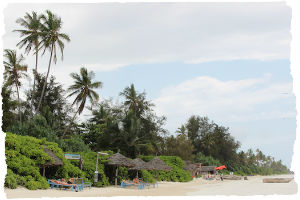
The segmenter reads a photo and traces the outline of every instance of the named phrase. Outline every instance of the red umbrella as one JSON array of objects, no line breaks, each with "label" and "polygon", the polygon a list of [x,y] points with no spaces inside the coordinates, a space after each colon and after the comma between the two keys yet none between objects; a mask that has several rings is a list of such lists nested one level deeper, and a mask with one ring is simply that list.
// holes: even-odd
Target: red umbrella
[{"label": "red umbrella", "polygon": [[227,168],[225,167],[227,166],[223,165],[215,168],[217,169],[215,170],[222,170]]}]

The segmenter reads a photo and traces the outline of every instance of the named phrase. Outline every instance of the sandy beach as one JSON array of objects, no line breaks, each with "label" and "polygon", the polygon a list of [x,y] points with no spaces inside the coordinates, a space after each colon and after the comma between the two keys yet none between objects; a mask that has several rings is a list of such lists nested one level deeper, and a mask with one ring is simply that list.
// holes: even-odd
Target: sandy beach
[{"label": "sandy beach", "polygon": [[[4,189],[8,199],[9,198],[29,198],[52,197],[98,197],[105,196],[103,197],[118,196],[183,196],[212,195],[270,195],[275,194],[288,195],[297,193],[297,184],[294,179],[289,183],[263,183],[262,180],[265,176],[249,176],[247,180],[227,180],[221,181],[215,180],[207,181],[201,178],[186,183],[170,182],[159,182],[157,189],[150,186],[149,190],[146,186],[144,190],[139,190],[135,188],[128,188],[124,189],[119,187],[109,186],[111,187],[85,189],[79,192],[59,190],[55,189],[39,190],[30,191],[25,188],[9,189]],[[294,177],[291,175],[278,175],[276,176],[266,176],[269,177]]]}]

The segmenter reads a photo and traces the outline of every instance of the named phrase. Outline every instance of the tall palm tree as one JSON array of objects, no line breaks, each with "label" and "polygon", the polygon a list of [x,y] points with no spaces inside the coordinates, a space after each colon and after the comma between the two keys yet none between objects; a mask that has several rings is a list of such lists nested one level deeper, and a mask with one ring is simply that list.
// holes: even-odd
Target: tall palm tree
[{"label": "tall palm tree", "polygon": [[120,93],[120,95],[125,97],[125,99],[126,99],[124,104],[127,106],[129,106],[129,109],[131,109],[136,117],[136,113],[138,105],[138,96],[136,91],[134,87],[134,84],[131,84],[130,87],[126,87],[123,91],[123,92]]},{"label": "tall palm tree", "polygon": [[182,127],[177,128],[176,133],[179,133],[179,135],[183,135],[186,136],[186,127],[183,125],[180,126]]},{"label": "tall palm tree", "polygon": [[58,46],[61,52],[61,58],[63,61],[63,55],[64,45],[63,40],[67,41],[69,43],[70,39],[68,35],[64,33],[60,33],[60,31],[62,27],[62,22],[61,18],[52,13],[51,11],[47,10],[45,15],[41,15],[41,19],[43,22],[41,25],[41,31],[42,41],[40,42],[41,46],[40,49],[42,48],[44,49],[43,54],[44,54],[46,50],[50,50],[50,56],[46,78],[43,87],[42,92],[36,112],[36,114],[39,110],[42,100],[43,99],[49,73],[52,59],[56,65],[57,59],[56,49]]},{"label": "tall palm tree", "polygon": [[27,71],[27,65],[21,63],[24,61],[24,57],[22,55],[18,56],[17,55],[16,51],[14,50],[5,49],[4,52],[4,56],[6,59],[6,61],[3,61],[4,67],[5,67],[4,78],[12,85],[14,84],[16,88],[17,92],[19,107],[19,111],[20,123],[22,123],[20,106],[21,106],[19,90],[19,88],[21,85],[20,79],[27,76],[25,72]]},{"label": "tall palm tree", "polygon": [[[25,53],[29,54],[29,52],[33,49],[35,56],[35,72],[37,72],[38,60],[38,56],[40,40],[41,37],[40,32],[41,25],[40,20],[41,16],[38,16],[36,12],[32,11],[32,15],[26,12],[26,15],[22,18],[17,19],[16,22],[25,28],[25,29],[14,30],[14,32],[19,32],[21,35],[21,37],[25,37],[16,45],[20,47],[18,48],[23,48],[25,45]],[[34,77],[33,92],[35,89],[35,75]]]},{"label": "tall palm tree", "polygon": [[145,111],[150,109],[153,105],[155,105],[150,102],[145,100],[146,99],[145,94],[146,96],[145,92],[141,93],[138,93],[135,89],[134,84],[131,84],[130,87],[126,87],[119,95],[125,97],[125,101],[124,104],[129,107],[129,110],[132,110],[135,117],[140,117],[143,113]]},{"label": "tall palm tree", "polygon": [[72,123],[74,121],[75,117],[77,114],[81,114],[85,106],[87,100],[88,98],[92,106],[94,104],[99,100],[99,95],[93,90],[102,87],[102,82],[97,81],[92,83],[92,79],[95,77],[95,73],[92,71],[88,72],[86,68],[82,67],[80,70],[80,74],[75,73],[71,73],[70,76],[74,79],[75,83],[68,88],[68,91],[72,92],[67,96],[70,97],[76,94],[76,97],[72,105],[76,104],[80,104],[70,123],[70,124],[65,130],[63,134],[63,136],[65,135],[66,131]]}]

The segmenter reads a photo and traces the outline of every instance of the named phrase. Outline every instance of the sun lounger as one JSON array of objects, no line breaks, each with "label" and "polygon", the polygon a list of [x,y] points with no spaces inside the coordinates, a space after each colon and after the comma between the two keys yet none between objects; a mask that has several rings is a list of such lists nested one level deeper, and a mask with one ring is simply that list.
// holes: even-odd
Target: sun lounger
[{"label": "sun lounger", "polygon": [[84,182],[83,178],[70,178],[69,181],[70,182],[74,184],[80,184],[82,187],[82,189],[86,187],[90,187],[88,188],[91,189],[91,184],[92,186],[91,182]]},{"label": "sun lounger", "polygon": [[80,184],[69,184],[63,181],[57,180],[56,180],[50,179],[52,180],[48,180],[49,185],[50,184],[52,190],[55,186],[58,190],[60,187],[60,189],[64,188],[65,189],[71,189],[72,191],[75,190],[77,192],[82,190],[82,185]]},{"label": "sun lounger", "polygon": [[143,181],[144,180],[140,178],[139,181],[143,183],[144,185],[148,187],[148,190],[152,184],[153,186],[154,187],[158,187],[158,186],[157,182],[153,183],[150,183]]},{"label": "sun lounger", "polygon": [[140,189],[144,189],[144,186],[146,186],[142,183],[135,183],[124,180],[122,180],[121,184],[121,188],[124,188],[130,186],[137,186],[139,190]]}]

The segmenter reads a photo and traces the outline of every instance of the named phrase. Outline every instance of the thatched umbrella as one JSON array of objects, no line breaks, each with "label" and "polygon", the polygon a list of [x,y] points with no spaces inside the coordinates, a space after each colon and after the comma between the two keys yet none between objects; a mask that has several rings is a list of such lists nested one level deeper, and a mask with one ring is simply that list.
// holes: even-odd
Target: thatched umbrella
[{"label": "thatched umbrella", "polygon": [[156,179],[158,179],[158,176],[157,171],[159,170],[168,171],[172,170],[172,168],[168,166],[165,162],[161,160],[156,156],[156,157],[151,160],[145,164],[147,164],[147,169],[150,170],[155,170],[156,172]]},{"label": "thatched umbrella", "polygon": [[118,168],[120,166],[129,167],[133,167],[136,165],[133,162],[126,157],[119,153],[116,153],[109,157],[109,162],[106,164],[111,165],[117,166],[116,167],[116,172],[115,185],[117,185]]},{"label": "thatched umbrella", "polygon": [[45,176],[45,167],[54,166],[58,166],[63,165],[63,162],[50,150],[45,147],[47,146],[44,146],[44,152],[48,154],[54,161],[54,162],[53,164],[50,160],[45,162],[43,165],[41,165],[43,168],[43,176]]},{"label": "thatched umbrella", "polygon": [[169,171],[173,169],[170,167],[163,161],[156,156],[155,158],[154,158],[148,162],[147,163],[147,169],[154,170],[158,170]]},{"label": "thatched umbrella", "polygon": [[135,166],[128,169],[129,170],[136,170],[137,172],[137,179],[138,177],[138,172],[139,170],[148,169],[147,164],[147,163],[142,160],[143,159],[137,158],[131,161],[135,164]]}]

